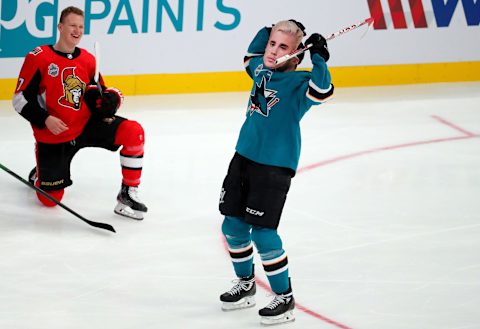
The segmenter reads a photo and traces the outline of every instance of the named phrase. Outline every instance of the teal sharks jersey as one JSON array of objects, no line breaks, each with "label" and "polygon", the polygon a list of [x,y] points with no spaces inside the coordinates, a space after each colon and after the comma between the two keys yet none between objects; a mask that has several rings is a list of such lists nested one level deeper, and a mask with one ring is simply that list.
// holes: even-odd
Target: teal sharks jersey
[{"label": "teal sharks jersey", "polygon": [[299,71],[283,72],[270,69],[263,65],[263,54],[269,38],[269,32],[265,28],[259,31],[250,45],[245,60],[246,71],[253,80],[253,85],[249,99],[245,121],[240,132],[236,147],[236,151],[244,157],[261,164],[290,168],[296,172],[300,155],[301,141],[300,121],[304,115],[312,106],[323,103],[333,95],[333,87],[330,74],[323,58],[316,53],[312,59],[313,67],[312,71]]}]

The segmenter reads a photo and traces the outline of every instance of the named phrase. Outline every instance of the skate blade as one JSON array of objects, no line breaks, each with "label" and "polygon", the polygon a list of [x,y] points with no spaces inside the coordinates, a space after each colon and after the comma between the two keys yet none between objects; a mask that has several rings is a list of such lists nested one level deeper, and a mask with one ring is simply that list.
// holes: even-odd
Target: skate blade
[{"label": "skate blade", "polygon": [[295,317],[293,313],[293,311],[288,311],[283,314],[276,316],[265,316],[261,317],[261,324],[265,326],[269,326],[274,325],[285,323],[295,321]]},{"label": "skate blade", "polygon": [[256,304],[254,297],[250,297],[245,297],[236,302],[223,302],[222,306],[222,310],[225,311],[230,311],[248,308],[254,307]]},{"label": "skate blade", "polygon": [[134,210],[130,207],[123,204],[119,202],[115,208],[114,207],[114,212],[119,215],[133,219],[138,220],[143,220],[143,212],[138,211]]}]

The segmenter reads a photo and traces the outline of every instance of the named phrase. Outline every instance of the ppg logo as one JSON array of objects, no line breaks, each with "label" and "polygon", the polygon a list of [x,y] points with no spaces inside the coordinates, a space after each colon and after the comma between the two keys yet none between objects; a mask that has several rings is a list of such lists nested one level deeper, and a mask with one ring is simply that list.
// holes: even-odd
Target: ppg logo
[{"label": "ppg logo", "polygon": [[54,44],[56,40],[56,27],[58,7],[58,0],[0,0],[0,58],[11,57],[23,57],[34,48],[42,44]]}]

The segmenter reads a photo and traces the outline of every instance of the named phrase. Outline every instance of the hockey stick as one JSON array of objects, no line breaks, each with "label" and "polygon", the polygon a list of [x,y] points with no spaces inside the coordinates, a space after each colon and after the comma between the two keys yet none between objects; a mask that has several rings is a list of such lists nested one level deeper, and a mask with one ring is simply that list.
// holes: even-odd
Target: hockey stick
[{"label": "hockey stick", "polygon": [[29,187],[33,189],[56,204],[69,212],[88,224],[95,227],[107,230],[112,232],[116,232],[114,228],[110,225],[105,223],[95,222],[87,219],[82,216],[60,202],[41,189],[31,184],[27,181],[14,172],[9,169],[0,163],[0,168],[2,169]]},{"label": "hockey stick", "polygon": [[[373,22],[373,19],[374,18],[370,17],[361,22],[352,25],[344,28],[334,33],[333,33],[326,38],[327,41],[331,40],[344,34],[360,27],[366,24],[370,26]],[[280,64],[287,61],[292,58],[297,56],[312,47],[312,44],[307,44],[304,48],[297,50],[290,54],[277,58],[276,63],[276,64]]]},{"label": "hockey stick", "polygon": [[[99,91],[100,95],[100,97],[103,97],[103,89],[100,82],[100,64],[101,56],[100,45],[98,41],[94,42],[95,71],[94,76],[94,80]],[[111,116],[113,117],[101,119],[105,122],[110,123],[116,118],[113,116]]]},{"label": "hockey stick", "polygon": [[104,94],[100,83],[100,70],[99,70],[101,54],[100,51],[100,46],[98,41],[95,41],[94,45],[95,59],[95,71],[94,80],[96,83],[97,87],[100,92],[100,95]]}]

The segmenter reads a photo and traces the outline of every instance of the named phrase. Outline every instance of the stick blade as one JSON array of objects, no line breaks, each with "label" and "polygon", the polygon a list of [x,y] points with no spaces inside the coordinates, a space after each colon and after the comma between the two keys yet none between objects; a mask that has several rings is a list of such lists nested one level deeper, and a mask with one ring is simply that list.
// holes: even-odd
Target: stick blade
[{"label": "stick blade", "polygon": [[111,232],[116,233],[114,227],[106,223],[97,222],[88,220],[84,218],[83,220],[88,224],[94,227],[96,227],[102,229],[107,230]]},{"label": "stick blade", "polygon": [[73,210],[68,207],[41,189],[31,184],[26,180],[0,163],[0,168],[30,188],[36,191],[41,194],[48,199],[75,216],[89,225],[95,227],[110,231],[116,233],[115,229],[111,225],[104,223],[92,221],[87,219]]}]

